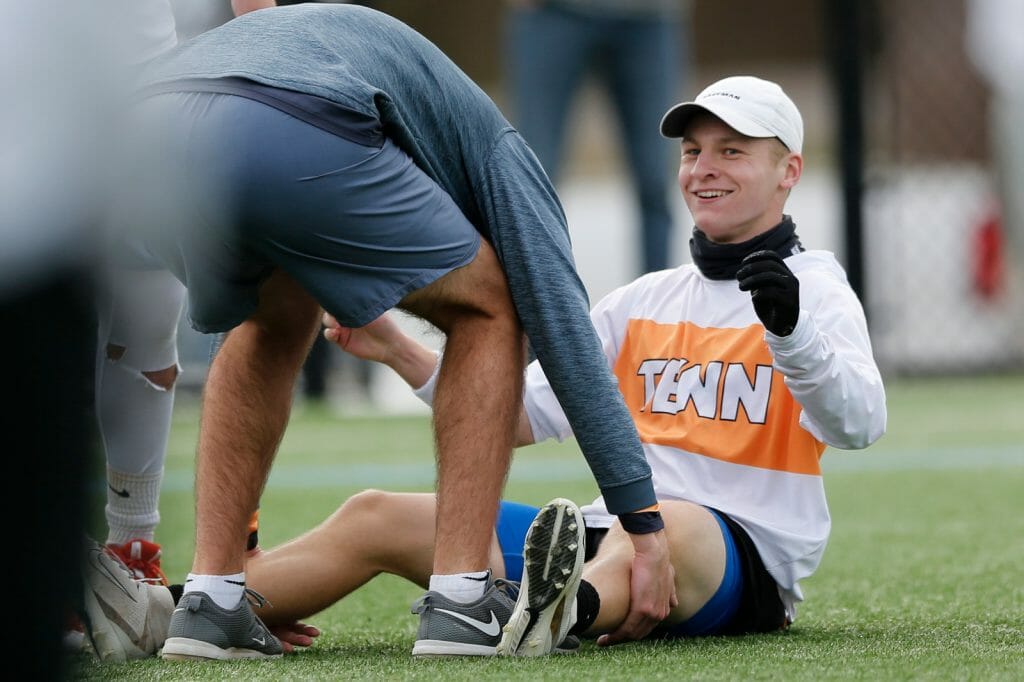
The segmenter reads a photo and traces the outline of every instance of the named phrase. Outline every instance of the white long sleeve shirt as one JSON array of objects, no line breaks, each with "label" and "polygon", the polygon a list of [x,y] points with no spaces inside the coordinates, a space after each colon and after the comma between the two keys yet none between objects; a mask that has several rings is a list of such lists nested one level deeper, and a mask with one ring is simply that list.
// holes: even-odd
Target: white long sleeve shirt
[{"label": "white long sleeve shirt", "polygon": [[[755,314],[749,293],[740,291],[735,281],[708,280],[693,264],[649,274],[609,294],[592,310],[592,319],[637,427],[652,471],[659,500],[689,500],[727,513],[747,531],[776,582],[791,619],[802,596],[798,583],[819,566],[831,527],[819,462],[826,445],[844,449],[864,448],[883,434],[886,422],[885,392],[872,352],[863,310],[833,254],[823,251],[807,251],[785,259],[800,281],[800,318],[792,334],[781,338],[766,331]],[[526,408],[536,441],[573,435],[537,363],[532,363],[527,373]],[[582,509],[589,526],[608,527],[613,521],[600,498]]]}]

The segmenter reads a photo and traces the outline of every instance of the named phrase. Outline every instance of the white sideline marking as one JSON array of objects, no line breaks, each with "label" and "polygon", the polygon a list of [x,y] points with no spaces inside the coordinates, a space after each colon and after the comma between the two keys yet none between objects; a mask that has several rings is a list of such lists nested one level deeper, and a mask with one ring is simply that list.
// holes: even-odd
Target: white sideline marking
[{"label": "white sideline marking", "polygon": [[[827,450],[822,460],[825,475],[855,472],[933,470],[952,470],[1024,467],[1024,445],[931,448],[910,450],[892,450],[880,445],[864,451],[849,451]],[[346,487],[404,487],[421,486],[427,489],[433,489],[436,473],[433,463],[417,463],[369,464],[346,464],[307,466],[281,463],[273,468],[267,485],[268,489],[316,489]],[[550,461],[542,462],[520,461],[514,464],[510,479],[519,482],[580,482],[589,480],[589,473],[581,456],[579,461]],[[190,469],[167,470],[162,489],[167,492],[193,491],[195,473]],[[101,479],[96,485],[105,490],[105,482]]]}]

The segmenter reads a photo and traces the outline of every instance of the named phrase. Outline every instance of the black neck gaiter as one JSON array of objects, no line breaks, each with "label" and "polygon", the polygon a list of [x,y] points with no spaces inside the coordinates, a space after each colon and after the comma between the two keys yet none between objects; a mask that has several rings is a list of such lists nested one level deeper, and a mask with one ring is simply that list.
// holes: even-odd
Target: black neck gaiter
[{"label": "black neck gaiter", "polygon": [[773,251],[783,258],[805,250],[795,232],[795,224],[790,216],[784,215],[781,222],[769,230],[747,241],[734,244],[722,244],[711,241],[696,225],[689,243],[693,261],[703,275],[713,280],[727,280],[734,279],[743,259],[748,255],[757,251],[766,250]]}]

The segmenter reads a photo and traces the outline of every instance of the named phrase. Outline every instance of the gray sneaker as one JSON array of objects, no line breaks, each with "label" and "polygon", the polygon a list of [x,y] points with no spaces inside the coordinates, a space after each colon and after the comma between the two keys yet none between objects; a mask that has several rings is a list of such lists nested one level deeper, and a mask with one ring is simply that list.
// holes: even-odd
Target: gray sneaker
[{"label": "gray sneaker", "polygon": [[174,604],[170,591],[165,586],[134,580],[130,571],[123,563],[94,541],[87,545],[83,570],[85,611],[81,620],[86,633],[86,639],[100,660],[106,662],[123,662],[127,660],[145,658],[155,654],[164,641]]},{"label": "gray sneaker", "polygon": [[413,604],[412,613],[421,615],[417,637],[412,654],[418,657],[457,655],[464,656],[495,656],[495,648],[501,637],[502,627],[508,620],[514,606],[517,589],[515,584],[497,578],[489,585],[480,599],[470,603],[454,602],[438,592],[429,591]]},{"label": "gray sneaker", "polygon": [[[220,607],[204,592],[189,592],[182,596],[172,615],[167,638],[161,653],[162,658],[168,660],[199,660],[208,659],[225,660],[281,657],[283,650],[278,640],[255,614],[248,598],[243,598],[237,607],[230,610]],[[268,602],[256,592],[246,589],[246,596],[253,599],[260,608]]]},{"label": "gray sneaker", "polygon": [[524,573],[519,595],[500,642],[496,648],[498,655],[519,656],[538,656],[552,653],[562,648],[561,643],[572,640],[568,633],[575,621],[575,601],[581,577],[584,560],[584,524],[580,511],[574,503],[559,497],[541,508],[527,533],[524,549]]}]

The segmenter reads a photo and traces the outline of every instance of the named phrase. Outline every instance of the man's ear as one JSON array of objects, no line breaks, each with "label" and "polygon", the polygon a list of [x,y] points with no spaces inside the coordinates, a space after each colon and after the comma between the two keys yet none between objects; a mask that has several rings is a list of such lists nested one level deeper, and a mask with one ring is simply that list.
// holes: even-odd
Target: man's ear
[{"label": "man's ear", "polygon": [[784,157],[780,163],[784,164],[785,170],[783,177],[780,183],[780,187],[787,190],[791,190],[798,182],[802,173],[803,161],[802,154],[791,152]]}]

